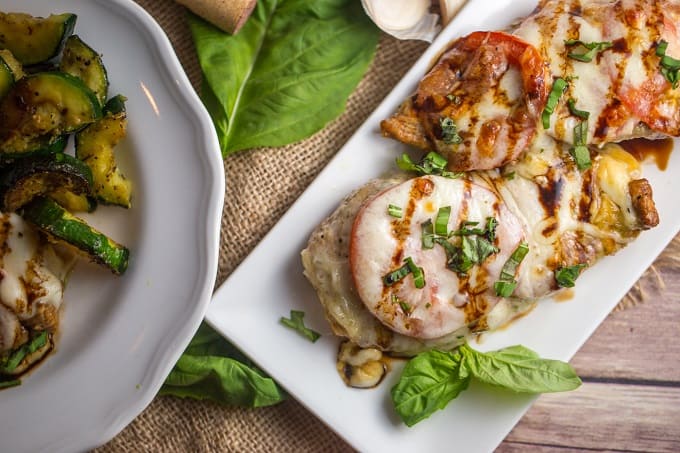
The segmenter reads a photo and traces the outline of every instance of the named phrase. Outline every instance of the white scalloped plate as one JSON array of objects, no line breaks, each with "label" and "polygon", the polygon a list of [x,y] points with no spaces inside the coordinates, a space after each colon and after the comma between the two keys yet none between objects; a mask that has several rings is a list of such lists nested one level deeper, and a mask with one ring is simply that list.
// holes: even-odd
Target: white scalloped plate
[{"label": "white scalloped plate", "polygon": [[[503,439],[533,402],[533,397],[505,392],[475,383],[447,407],[410,429],[400,423],[391,405],[389,391],[398,377],[398,366],[376,390],[358,390],[347,388],[336,373],[335,364],[338,342],[332,335],[313,290],[303,276],[299,255],[314,227],[334,210],[344,196],[371,179],[394,167],[394,161],[406,148],[379,135],[379,122],[393,113],[404,99],[411,94],[437,54],[451,39],[478,30],[502,29],[515,19],[526,15],[536,6],[536,0],[471,0],[432,45],[251,254],[216,292],[207,314],[207,320],[279,382],[294,397],[360,451],[419,452],[451,451],[472,452],[491,452]],[[531,313],[504,330],[486,335],[480,349],[491,350],[520,343],[533,349],[546,358],[569,360],[680,229],[680,211],[674,198],[674,169],[680,168],[678,151],[671,155],[668,171],[661,172],[652,166],[645,166],[645,174],[654,188],[657,205],[662,220],[658,227],[642,234],[638,240],[616,256],[606,258],[580,277],[573,299],[566,303],[545,300]],[[289,314],[290,309],[305,310],[307,324],[325,335],[314,345],[278,324],[278,319]]]},{"label": "white scalloped plate", "polygon": [[128,271],[120,279],[88,263],[77,264],[67,288],[61,331],[55,352],[23,380],[22,386],[0,391],[0,450],[9,452],[84,451],[110,440],[148,405],[202,321],[216,278],[220,224],[225,185],[222,159],[212,123],[184,73],[163,30],[142,8],[130,0],[0,0],[0,11],[19,11],[42,16],[67,11],[78,14],[75,32],[102,55],[111,82],[110,95],[121,93],[127,97],[128,136],[120,145],[121,164],[134,185],[133,207],[128,211],[118,208],[101,208],[88,218],[93,224],[130,248],[131,258]]}]

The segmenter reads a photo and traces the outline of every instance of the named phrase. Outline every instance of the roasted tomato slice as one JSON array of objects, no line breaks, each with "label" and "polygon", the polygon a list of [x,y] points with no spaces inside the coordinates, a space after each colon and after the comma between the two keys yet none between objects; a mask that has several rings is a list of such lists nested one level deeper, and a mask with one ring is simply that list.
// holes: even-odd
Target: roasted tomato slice
[{"label": "roasted tomato slice", "polygon": [[496,168],[514,160],[520,155],[535,136],[539,117],[549,94],[549,74],[547,66],[537,49],[519,38],[503,32],[475,32],[453,42],[419,84],[417,92],[403,104],[397,114],[381,123],[381,129],[385,135],[424,149],[432,148],[447,156],[450,169],[460,171]]}]

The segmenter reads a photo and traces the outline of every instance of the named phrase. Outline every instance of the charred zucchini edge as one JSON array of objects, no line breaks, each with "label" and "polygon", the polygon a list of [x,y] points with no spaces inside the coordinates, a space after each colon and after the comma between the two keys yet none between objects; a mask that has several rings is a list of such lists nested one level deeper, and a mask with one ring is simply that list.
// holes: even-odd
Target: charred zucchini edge
[{"label": "charred zucchini edge", "polygon": [[53,200],[42,197],[38,197],[23,208],[23,217],[35,225],[53,239],[57,239],[66,242],[87,255],[91,260],[108,268],[115,274],[121,275],[127,269],[129,257],[129,250],[124,246],[116,242],[101,232],[89,225],[83,220],[71,214]]}]

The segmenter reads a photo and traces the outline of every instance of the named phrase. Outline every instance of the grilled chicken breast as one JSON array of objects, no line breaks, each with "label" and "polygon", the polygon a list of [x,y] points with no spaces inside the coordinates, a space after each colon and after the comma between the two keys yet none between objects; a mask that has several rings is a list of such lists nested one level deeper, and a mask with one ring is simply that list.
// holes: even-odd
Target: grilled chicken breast
[{"label": "grilled chicken breast", "polygon": [[29,340],[29,331],[46,331],[53,333],[57,330],[59,322],[59,309],[63,299],[64,280],[69,267],[42,238],[17,214],[0,213],[0,276],[0,354],[17,348]]},{"label": "grilled chicken breast", "polygon": [[461,171],[497,168],[515,160],[527,149],[528,144],[544,133],[566,143],[598,146],[637,137],[680,136],[680,97],[679,78],[680,38],[677,26],[680,22],[680,2],[672,0],[643,1],[639,0],[542,0],[533,14],[523,20],[511,34],[499,32],[476,32],[454,41],[420,82],[414,95],[404,102],[397,113],[380,124],[383,134],[419,148],[436,150],[448,158],[450,170]]},{"label": "grilled chicken breast", "polygon": [[[333,214],[314,231],[302,256],[305,274],[315,288],[335,333],[362,347],[375,347],[398,354],[410,355],[434,347],[442,349],[455,347],[470,333],[491,329],[531,307],[535,300],[560,289],[557,274],[564,269],[579,270],[624,247],[642,231],[658,222],[648,183],[640,177],[639,162],[617,145],[610,145],[592,156],[592,168],[580,172],[568,155],[567,147],[544,135],[537,145],[517,162],[501,171],[471,172],[458,179],[433,176],[384,178],[372,181],[349,196]],[[512,284],[510,294],[499,293],[497,282]],[[518,261],[516,251],[526,247],[527,254]]]},{"label": "grilled chicken breast", "polygon": [[[616,1],[542,0],[535,12],[522,22],[513,33],[536,47],[550,69],[551,76],[570,80],[555,110],[548,133],[559,140],[570,143],[574,142],[574,129],[581,120],[571,112],[568,103],[572,99],[576,108],[589,112],[587,143],[599,145],[642,136],[653,137],[658,134],[674,136],[680,135],[680,91],[664,75],[663,57],[659,53],[672,57],[680,58],[680,38],[677,27],[680,23],[680,2],[671,0],[620,0]],[[668,43],[664,52],[659,47],[663,42]]]},{"label": "grilled chicken breast", "polygon": [[540,53],[531,45],[512,35],[500,32],[476,32],[453,42],[419,84],[416,93],[402,105],[396,115],[381,122],[382,134],[423,149],[434,149],[447,157],[450,168],[456,171],[497,168],[516,159],[522,153],[535,137],[540,116],[549,93],[549,74]]}]

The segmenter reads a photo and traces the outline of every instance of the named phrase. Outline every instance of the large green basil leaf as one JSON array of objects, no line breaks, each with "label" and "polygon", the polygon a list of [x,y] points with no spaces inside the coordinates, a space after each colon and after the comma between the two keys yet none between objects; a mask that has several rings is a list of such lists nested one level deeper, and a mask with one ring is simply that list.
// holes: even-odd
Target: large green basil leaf
[{"label": "large green basil leaf", "polygon": [[344,110],[347,98],[361,79],[373,58],[380,32],[365,14],[358,0],[259,0],[252,15],[239,33],[233,36],[225,33],[194,15],[189,15],[189,23],[204,77],[202,97],[213,119],[224,155],[239,150],[264,146],[281,146],[307,137],[321,129]]},{"label": "large green basil leaf", "polygon": [[485,353],[474,350],[466,344],[458,348],[463,357],[460,375],[465,376],[470,374],[481,381],[518,392],[529,393],[537,393],[558,392],[572,390],[581,385],[581,380],[569,364],[561,361],[540,358],[537,353],[521,345],[513,346],[496,351]]},{"label": "large green basil leaf", "polygon": [[400,377],[399,382],[391,389],[391,395],[396,411],[407,426],[411,426],[428,417],[437,410],[442,409],[461,392],[467,388],[470,381],[469,377],[461,379],[459,375],[460,355],[451,353],[432,350],[417,355],[407,363]]},{"label": "large green basil leaf", "polygon": [[206,324],[203,324],[167,378],[159,394],[200,399],[208,399],[221,404],[257,407],[275,404],[282,401],[286,396],[272,379],[268,377],[232,345]]}]

